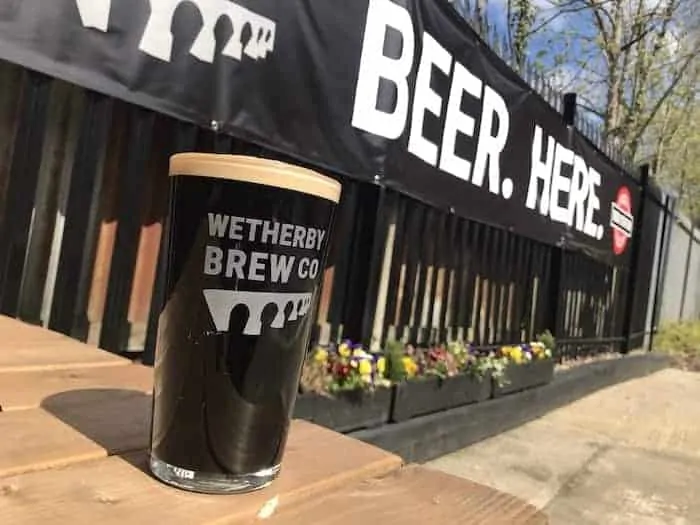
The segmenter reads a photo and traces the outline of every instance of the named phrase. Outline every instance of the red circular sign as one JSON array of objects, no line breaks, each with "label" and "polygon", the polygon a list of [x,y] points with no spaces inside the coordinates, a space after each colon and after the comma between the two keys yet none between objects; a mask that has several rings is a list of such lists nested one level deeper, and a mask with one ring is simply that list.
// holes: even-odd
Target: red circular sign
[{"label": "red circular sign", "polygon": [[[613,243],[613,250],[616,255],[620,255],[625,252],[629,239],[629,235],[617,228],[613,227],[612,231]],[[630,215],[632,211],[631,194],[627,187],[623,186],[618,190],[615,203],[622,211]]]}]

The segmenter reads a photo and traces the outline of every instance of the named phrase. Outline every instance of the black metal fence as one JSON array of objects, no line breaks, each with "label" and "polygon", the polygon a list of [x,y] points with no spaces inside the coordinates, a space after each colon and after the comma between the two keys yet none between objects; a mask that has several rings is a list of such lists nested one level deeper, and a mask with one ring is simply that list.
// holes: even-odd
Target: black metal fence
[{"label": "black metal fence", "polygon": [[[0,65],[0,131],[4,139],[0,154],[0,311],[120,353],[145,350],[151,360],[157,316],[162,301],[158,265],[160,232],[166,207],[167,163],[172,152],[189,151],[254,154],[284,159],[273,152],[133,106],[6,64]],[[531,340],[547,329],[559,339],[563,357],[612,349],[622,351],[640,346],[653,323],[648,322],[648,306],[657,294],[648,292],[657,240],[659,193],[641,173],[645,206],[637,213],[632,262],[628,268],[607,266],[593,259],[458,216],[375,184],[346,180],[318,310],[315,340],[325,341],[348,337],[379,346],[390,337],[417,343],[439,342],[459,338],[486,346]]]}]

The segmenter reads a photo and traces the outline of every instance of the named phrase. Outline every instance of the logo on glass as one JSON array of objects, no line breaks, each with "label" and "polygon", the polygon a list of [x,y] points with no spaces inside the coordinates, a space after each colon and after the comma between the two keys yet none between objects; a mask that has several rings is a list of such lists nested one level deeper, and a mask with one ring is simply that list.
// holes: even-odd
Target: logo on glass
[{"label": "logo on glass", "polygon": [[[245,305],[248,310],[248,318],[242,334],[254,336],[261,335],[262,329],[262,315],[266,306],[273,304],[277,307],[276,314],[270,326],[279,329],[284,328],[288,322],[296,321],[304,317],[308,312],[311,304],[312,293],[280,293],[235,291],[212,289],[203,290],[209,311],[217,331],[222,332],[228,331],[230,317],[234,308],[240,305]],[[291,311],[289,315],[285,314],[286,309],[291,304]]]}]

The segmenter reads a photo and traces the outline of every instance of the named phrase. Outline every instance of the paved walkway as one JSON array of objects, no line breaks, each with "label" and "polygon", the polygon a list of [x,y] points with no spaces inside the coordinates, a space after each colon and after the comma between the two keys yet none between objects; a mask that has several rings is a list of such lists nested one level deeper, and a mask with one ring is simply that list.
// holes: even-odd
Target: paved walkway
[{"label": "paved walkway", "polygon": [[649,376],[605,389],[521,427],[429,463],[430,467],[483,483],[527,500],[548,514],[552,525],[695,525],[700,524],[700,374],[668,369]]}]

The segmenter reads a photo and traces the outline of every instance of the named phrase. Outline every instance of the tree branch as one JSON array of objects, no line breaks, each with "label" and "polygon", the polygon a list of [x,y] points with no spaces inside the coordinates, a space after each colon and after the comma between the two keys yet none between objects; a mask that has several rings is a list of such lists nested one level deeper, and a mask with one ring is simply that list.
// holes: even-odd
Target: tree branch
[{"label": "tree branch", "polygon": [[649,126],[664,103],[680,82],[695,57],[695,53],[689,53],[687,58],[681,69],[676,72],[676,76],[657,100],[652,109],[643,122],[638,128],[629,142],[631,144],[639,143],[638,142],[643,134]]}]

